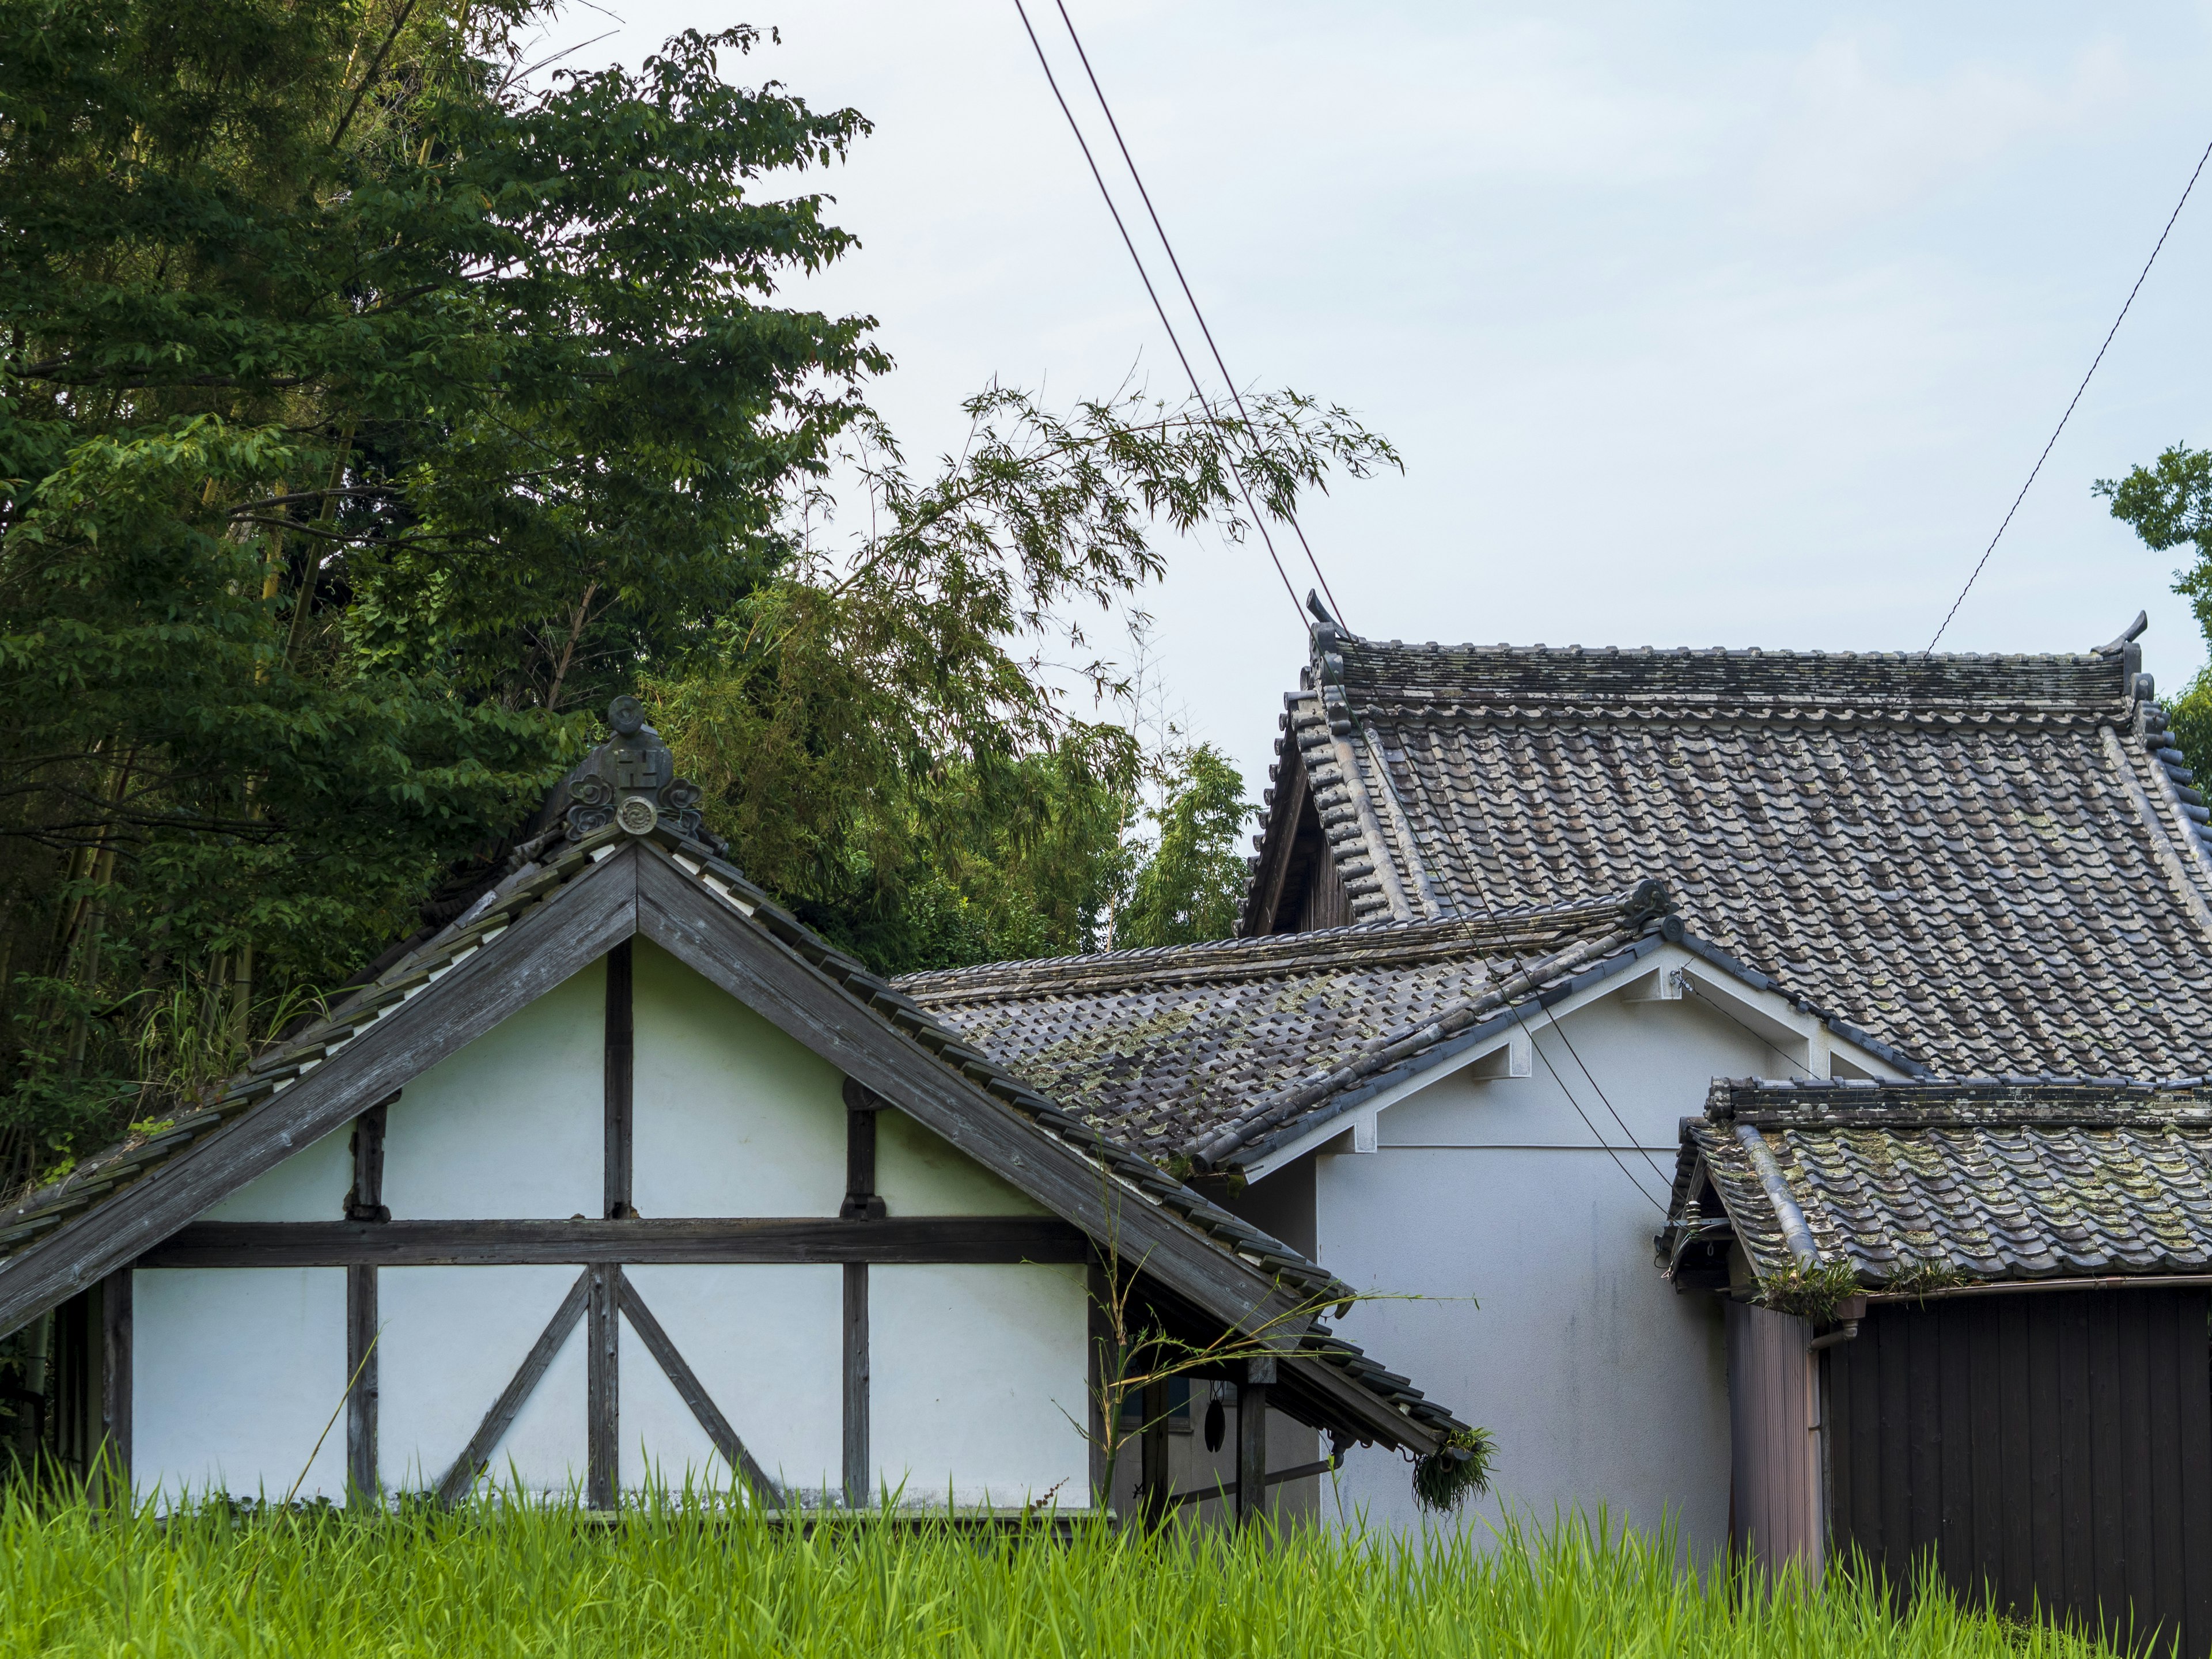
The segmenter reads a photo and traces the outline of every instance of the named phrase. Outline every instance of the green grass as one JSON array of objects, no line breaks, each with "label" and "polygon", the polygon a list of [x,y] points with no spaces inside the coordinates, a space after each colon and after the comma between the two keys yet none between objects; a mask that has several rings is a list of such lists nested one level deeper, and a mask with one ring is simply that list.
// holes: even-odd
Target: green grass
[{"label": "green grass", "polygon": [[370,1522],[333,1514],[110,1522],[80,1504],[34,1506],[18,1498],[0,1503],[0,1653],[186,1656],[619,1656],[631,1659],[696,1655],[902,1656],[1339,1656],[1356,1659],[1429,1656],[1882,1656],[2087,1655],[2099,1651],[2048,1630],[1966,1613],[1939,1595],[1921,1596],[1905,1614],[1849,1583],[1746,1598],[1718,1576],[1678,1573],[1670,1545],[1575,1522],[1480,1550],[1480,1530],[1400,1542],[1302,1530],[1277,1541],[1210,1534],[1146,1537],[1081,1523],[1064,1542],[1042,1526],[993,1537],[861,1518],[799,1532],[672,1500],[606,1524],[566,1508],[418,1512]]}]

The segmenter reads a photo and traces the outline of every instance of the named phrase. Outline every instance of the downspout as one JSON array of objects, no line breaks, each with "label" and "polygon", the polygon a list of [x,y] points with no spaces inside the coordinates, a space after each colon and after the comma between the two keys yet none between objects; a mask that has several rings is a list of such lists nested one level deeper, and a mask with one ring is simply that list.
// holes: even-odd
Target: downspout
[{"label": "downspout", "polygon": [[1801,1265],[1812,1266],[1818,1264],[1819,1250],[1803,1212],[1790,1190],[1778,1162],[1754,1125],[1741,1122],[1735,1131],[1773,1208],[1790,1250]]}]

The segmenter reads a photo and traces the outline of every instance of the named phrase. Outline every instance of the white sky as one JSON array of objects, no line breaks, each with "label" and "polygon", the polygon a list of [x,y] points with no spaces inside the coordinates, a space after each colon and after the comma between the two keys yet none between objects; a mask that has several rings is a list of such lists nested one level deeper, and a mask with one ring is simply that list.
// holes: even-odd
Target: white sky
[{"label": "white sky", "polygon": [[[1067,0],[1233,374],[1346,404],[1402,448],[1408,471],[1315,501],[1304,523],[1355,632],[1382,638],[1893,650],[1923,647],[2049,436],[2212,133],[2212,5],[1611,3],[1364,5]],[[604,0],[625,27],[575,61],[634,60],[676,28],[774,24],[784,38],[735,72],[780,79],[819,108],[852,104],[876,123],[851,165],[822,179],[864,249],[793,299],[874,315],[899,370],[872,392],[918,464],[960,441],[959,399],[995,377],[1065,399],[1112,389],[1134,364],[1170,393],[1178,371],[1007,0]],[[2073,421],[1945,641],[1948,649],[2087,648],[2147,607],[2146,665],[2174,689],[2204,660],[2203,641],[2169,582],[2179,556],[2148,554],[2088,493],[2172,441],[2212,442],[2203,405],[2212,178],[2191,201]],[[1305,653],[1299,623],[1257,547],[1176,546],[1170,580],[1152,595],[1162,669],[1194,726],[1263,781],[1280,702]],[[1073,100],[1077,71],[1049,0],[1029,0]],[[579,6],[559,33],[580,40],[611,25]]]}]

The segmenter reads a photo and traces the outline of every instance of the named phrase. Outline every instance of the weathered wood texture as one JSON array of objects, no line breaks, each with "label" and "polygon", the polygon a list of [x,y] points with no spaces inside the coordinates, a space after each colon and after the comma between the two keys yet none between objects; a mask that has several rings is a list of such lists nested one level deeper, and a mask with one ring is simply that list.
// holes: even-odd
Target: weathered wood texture
[{"label": "weathered wood texture", "polygon": [[1165,1379],[1149,1383],[1141,1393],[1142,1426],[1139,1444],[1139,1512],[1147,1522],[1158,1522],[1170,1507],[1172,1484],[1170,1468],[1170,1390]]},{"label": "weathered wood texture", "polygon": [[139,1265],[149,1267],[586,1264],[810,1264],[850,1262],[988,1264],[1074,1262],[1087,1259],[1089,1243],[1075,1228],[1048,1217],[902,1217],[862,1223],[823,1218],[633,1218],[623,1220],[398,1220],[384,1223],[194,1223],[146,1254]]},{"label": "weathered wood texture", "polygon": [[1247,1362],[1247,1377],[1237,1386],[1237,1492],[1235,1509],[1237,1523],[1244,1525],[1265,1514],[1267,1477],[1269,1395],[1277,1377],[1277,1365],[1272,1358],[1253,1358]]},{"label": "weathered wood texture", "polygon": [[780,1502],[780,1494],[689,1365],[627,1276],[622,1276],[618,1286],[619,1308],[725,1461],[741,1475],[762,1504]]},{"label": "weathered wood texture", "polygon": [[848,1079],[843,1089],[847,1105],[847,1193],[840,1209],[840,1218],[850,1220],[878,1219],[885,1216],[884,1205],[877,1192],[878,1110],[881,1103],[870,1092]]},{"label": "weathered wood texture", "polygon": [[1824,1533],[1815,1393],[1815,1358],[1806,1350],[1813,1331],[1804,1320],[1743,1303],[1726,1304],[1726,1334],[1731,1436],[1731,1550],[1738,1560],[1757,1559],[1773,1568],[1792,1560],[1815,1578],[1821,1570]]},{"label": "weathered wood texture", "polygon": [[[1166,1498],[1164,1508],[1178,1507],[1216,1499],[1241,1500],[1243,1487],[1240,1480],[1194,1488]],[[1264,1485],[1272,1486],[1334,1472],[1340,1465],[1334,1456],[1267,1473]]]},{"label": "weathered wood texture", "polygon": [[391,1011],[330,1058],[276,1096],[150,1172],[116,1201],[94,1206],[37,1246],[0,1264],[0,1335],[12,1332],[33,1314],[96,1282],[168,1237],[211,1205],[328,1133],[595,960],[633,930],[636,912],[637,854],[629,848],[579,875],[551,902],[527,912],[505,933],[446,973],[433,988]]},{"label": "weathered wood texture", "polygon": [[845,1502],[849,1508],[860,1508],[872,1502],[869,1275],[866,1262],[848,1262],[842,1272],[842,1477]]},{"label": "weathered wood texture", "polygon": [[608,951],[605,973],[604,1215],[611,1218],[627,1218],[633,1213],[634,1049],[633,946],[627,938]]},{"label": "weathered wood texture", "polygon": [[1118,1416],[1121,1395],[1120,1382],[1127,1374],[1127,1358],[1116,1338],[1113,1315],[1118,1267],[1093,1253],[1086,1276],[1085,1433],[1088,1443],[1087,1479],[1092,1505],[1103,1510],[1111,1505],[1113,1495],[1109,1490],[1109,1436],[1121,1431],[1109,1412]]},{"label": "weathered wood texture", "polygon": [[378,1489],[378,1366],[379,1297],[378,1269],[373,1265],[356,1265],[347,1267],[347,1373],[349,1380],[346,1414],[348,1501],[358,1504],[374,1501]]},{"label": "weathered wood texture", "polygon": [[507,1384],[484,1416],[474,1435],[438,1484],[438,1498],[447,1504],[459,1501],[489,1464],[492,1455],[584,1313],[591,1285],[590,1269],[577,1278]]},{"label": "weathered wood texture", "polygon": [[347,1201],[346,1214],[350,1220],[380,1221],[391,1218],[382,1200],[386,1136],[390,1107],[398,1100],[398,1091],[366,1110],[356,1121],[352,1139],[354,1184]]},{"label": "weathered wood texture", "polygon": [[[347,1377],[346,1439],[348,1502],[362,1507],[378,1502],[378,1337],[380,1323],[378,1270],[373,1263],[347,1266]],[[354,1182],[345,1211],[350,1221],[363,1224],[388,1224],[390,1213],[382,1199],[386,1138],[390,1106],[399,1097],[396,1092],[362,1114],[356,1121],[352,1139]]]},{"label": "weathered wood texture", "polygon": [[597,1264],[585,1269],[587,1285],[586,1334],[590,1343],[587,1358],[586,1498],[590,1508],[609,1510],[617,1506],[620,1484],[619,1364],[620,1346],[619,1292],[623,1277],[619,1265]]},{"label": "weathered wood texture", "polygon": [[2185,1656],[2212,1650],[2212,1368],[2206,1340],[2212,1291],[2145,1288],[1934,1300],[1871,1308],[1856,1339],[1826,1351],[1832,1537],[1839,1557],[1856,1550],[1902,1595],[1915,1567],[1929,1552],[1951,1589],[1972,1602],[2077,1620],[2122,1646],[2164,1651],[2178,1635]]},{"label": "weathered wood texture", "polygon": [[101,1354],[100,1373],[100,1434],[103,1479],[112,1475],[119,1486],[117,1495],[127,1500],[131,1489],[134,1401],[133,1294],[131,1269],[126,1267],[110,1273],[100,1286]]},{"label": "weathered wood texture", "polygon": [[[873,1502],[870,1277],[866,1260],[848,1261],[842,1274],[841,1429],[842,1483],[846,1506],[857,1509]],[[867,1227],[872,1235],[884,1224],[884,1206],[876,1191],[878,1110],[885,1103],[862,1085],[848,1077],[842,1088],[847,1109],[847,1192],[840,1210],[841,1220]],[[1086,1247],[1077,1233],[1074,1246],[1079,1252]]]}]

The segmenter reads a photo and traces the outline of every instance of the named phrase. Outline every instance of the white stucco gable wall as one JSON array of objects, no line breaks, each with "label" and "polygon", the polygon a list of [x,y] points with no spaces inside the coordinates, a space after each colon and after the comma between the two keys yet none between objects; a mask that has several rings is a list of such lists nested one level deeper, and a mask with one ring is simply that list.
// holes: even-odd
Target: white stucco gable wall
[{"label": "white stucco gable wall", "polygon": [[[1480,1516],[1548,1518],[1570,1506],[1648,1528],[1671,1523],[1693,1555],[1724,1547],[1728,1518],[1728,1410],[1722,1328],[1711,1297],[1679,1296],[1654,1267],[1652,1238],[1663,1223],[1681,1117],[1700,1110],[1714,1076],[1808,1075],[1809,1060],[1827,1070],[1829,1034],[1781,1001],[1733,981],[1727,1004],[1698,994],[1711,967],[1672,946],[1646,965],[1528,1023],[1517,1058],[1502,1037],[1495,1052],[1384,1097],[1362,1136],[1349,1124],[1313,1149],[1316,1251],[1348,1283],[1390,1297],[1354,1307],[1342,1329],[1497,1435],[1496,1488]],[[1369,1450],[1352,1453],[1340,1480],[1343,1499],[1377,1522],[1417,1522],[1403,1468],[1395,1456]],[[1833,1058],[1838,1072],[1889,1070],[1876,1057],[1847,1048]]]},{"label": "white stucco gable wall", "polygon": [[[872,1266],[873,1457],[878,1486],[916,1503],[1019,1505],[1050,1491],[1069,1508],[1086,1504],[1087,1283],[1080,1267],[1006,1262]],[[132,1272],[134,1484],[171,1500],[206,1492],[344,1498],[345,1427],[331,1428],[348,1386],[347,1267],[140,1267]],[[671,955],[640,938],[632,943],[632,1197],[645,1218],[836,1218],[846,1193],[848,1116],[838,1070]],[[608,968],[596,961],[406,1084],[386,1113],[381,1196],[398,1221],[597,1218],[603,1207]],[[844,1271],[838,1264],[712,1263],[626,1265],[629,1281],[757,1462],[790,1493],[822,1493],[840,1483]],[[388,1492],[434,1489],[578,1279],[580,1265],[500,1263],[376,1267],[377,1475]],[[624,1314],[620,1316],[620,1480],[727,1486],[732,1474]],[[1044,1215],[1044,1207],[923,1126],[888,1107],[879,1115],[876,1187],[891,1217]],[[564,1493],[586,1476],[586,1332],[574,1324],[491,1455],[489,1478],[539,1492]],[[346,1127],[305,1146],[204,1213],[209,1220],[274,1224],[340,1221],[354,1181],[353,1131]]]}]

